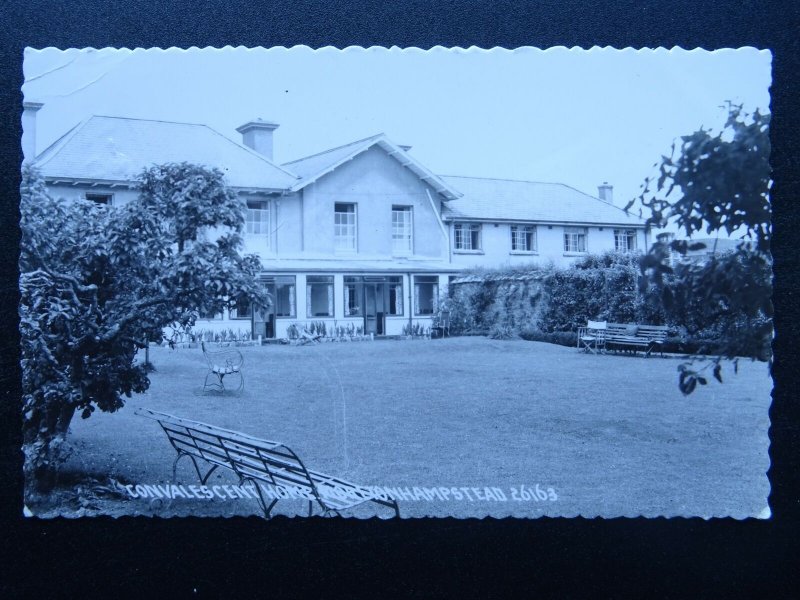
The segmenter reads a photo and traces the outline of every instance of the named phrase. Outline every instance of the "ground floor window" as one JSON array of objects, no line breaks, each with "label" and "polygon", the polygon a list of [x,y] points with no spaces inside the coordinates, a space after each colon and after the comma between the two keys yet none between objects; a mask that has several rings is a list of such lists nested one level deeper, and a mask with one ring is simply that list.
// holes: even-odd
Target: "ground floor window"
[{"label": "ground floor window", "polygon": [[436,307],[438,303],[438,276],[414,276],[414,315],[432,315],[436,311]]},{"label": "ground floor window", "polygon": [[334,317],[334,281],[332,276],[307,276],[306,297],[307,317]]},{"label": "ground floor window", "polygon": [[294,276],[282,276],[275,278],[275,296],[274,300],[275,308],[275,313],[277,317],[296,317],[296,281]]},{"label": "ground floor window", "polygon": [[403,288],[402,277],[388,277],[388,315],[401,316],[404,314],[403,307]]},{"label": "ground floor window", "polygon": [[363,277],[344,277],[344,316],[363,316],[363,309],[362,305],[363,293]]},{"label": "ground floor window", "polygon": [[349,317],[364,316],[364,290],[365,280],[370,285],[377,285],[376,298],[379,308],[378,312],[382,312],[392,316],[400,316],[404,315],[403,292],[402,276],[373,277],[345,276],[343,293],[344,307],[344,316]]},{"label": "ground floor window", "polygon": [[215,313],[200,311],[198,311],[198,318],[204,320],[219,320],[223,319],[223,313]]},{"label": "ground floor window", "polygon": [[252,319],[252,304],[248,298],[243,297],[238,299],[235,308],[231,310],[230,315],[232,319]]},{"label": "ground floor window", "polygon": [[615,229],[614,232],[615,246],[615,250],[621,252],[628,252],[636,250],[636,231],[631,229]]}]

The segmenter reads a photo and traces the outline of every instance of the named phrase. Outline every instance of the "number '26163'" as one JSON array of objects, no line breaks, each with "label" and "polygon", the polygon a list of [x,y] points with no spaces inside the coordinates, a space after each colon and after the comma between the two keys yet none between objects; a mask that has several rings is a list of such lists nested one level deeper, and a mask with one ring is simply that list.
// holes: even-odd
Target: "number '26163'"
[{"label": "number '26163'", "polygon": [[542,489],[539,484],[537,484],[533,487],[523,485],[518,488],[514,487],[511,488],[511,496],[512,500],[521,501],[556,501],[558,497],[553,487],[549,487]]}]

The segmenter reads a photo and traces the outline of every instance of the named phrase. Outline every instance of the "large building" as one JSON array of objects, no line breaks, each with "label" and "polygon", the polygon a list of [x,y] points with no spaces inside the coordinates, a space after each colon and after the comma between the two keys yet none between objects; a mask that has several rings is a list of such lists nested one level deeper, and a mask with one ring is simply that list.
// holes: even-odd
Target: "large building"
[{"label": "large building", "polygon": [[274,123],[257,120],[239,126],[240,143],[204,125],[95,115],[76,126],[39,154],[35,147],[36,112],[42,105],[27,102],[23,113],[25,158],[39,168],[53,196],[119,205],[136,199],[136,176],[148,165],[185,161],[221,169],[246,206],[245,251],[260,254],[263,266],[262,280],[275,300],[270,310],[253,312],[249,306],[199,321],[197,328],[247,330],[266,338],[285,337],[290,324],[323,321],[330,325],[361,327],[366,333],[399,335],[406,324],[429,323],[450,280],[466,268],[524,264],[535,261],[564,265],[587,253],[608,250],[636,251],[648,247],[648,233],[643,220],[613,205],[611,185],[600,185],[597,198],[562,184],[437,175],[413,157],[408,146],[400,146],[381,134],[279,165],[273,162]]}]

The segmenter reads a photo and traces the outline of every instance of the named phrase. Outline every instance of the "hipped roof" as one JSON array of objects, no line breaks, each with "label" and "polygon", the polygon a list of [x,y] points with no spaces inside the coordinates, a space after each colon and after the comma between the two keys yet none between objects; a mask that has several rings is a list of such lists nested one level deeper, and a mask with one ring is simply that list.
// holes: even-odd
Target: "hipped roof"
[{"label": "hipped roof", "polygon": [[90,180],[134,182],[143,169],[158,164],[186,162],[217,168],[225,173],[229,185],[239,188],[270,190],[286,190],[298,180],[296,176],[274,164],[260,154],[245,146],[235,142],[206,125],[108,116],[93,116],[72,129],[37,157],[34,163],[48,179]]},{"label": "hipped roof", "polygon": [[443,180],[456,187],[463,193],[462,197],[446,204],[443,209],[443,218],[450,220],[509,221],[524,221],[554,223],[574,223],[620,225],[644,227],[646,222],[636,215],[626,212],[621,208],[568,186],[564,184],[457,176],[442,176]]}]

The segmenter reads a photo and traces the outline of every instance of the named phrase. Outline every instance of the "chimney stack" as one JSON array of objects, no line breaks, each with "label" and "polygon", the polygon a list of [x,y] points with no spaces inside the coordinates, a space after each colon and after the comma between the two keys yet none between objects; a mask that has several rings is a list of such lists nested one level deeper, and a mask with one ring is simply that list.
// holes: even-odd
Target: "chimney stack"
[{"label": "chimney stack", "polygon": [[242,134],[242,143],[265,157],[272,162],[273,158],[273,131],[278,128],[279,124],[271,122],[265,121],[259,118],[253,121],[247,122],[236,129],[236,131]]},{"label": "chimney stack", "polygon": [[22,140],[23,162],[28,163],[32,162],[36,156],[36,119],[38,110],[42,108],[43,103],[25,101],[23,104],[22,123],[23,133]]},{"label": "chimney stack", "polygon": [[604,181],[603,184],[598,187],[598,195],[600,199],[609,204],[613,204],[613,186]]}]

